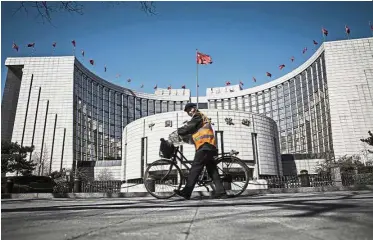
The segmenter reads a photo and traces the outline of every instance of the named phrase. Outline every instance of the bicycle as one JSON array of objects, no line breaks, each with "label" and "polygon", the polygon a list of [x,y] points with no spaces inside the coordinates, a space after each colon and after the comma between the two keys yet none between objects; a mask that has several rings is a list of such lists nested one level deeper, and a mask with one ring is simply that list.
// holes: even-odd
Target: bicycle
[{"label": "bicycle", "polygon": [[[175,146],[175,141],[168,141],[161,137],[160,154],[161,159],[155,161],[149,164],[148,165],[143,178],[144,185],[149,194],[158,199],[167,199],[176,195],[173,190],[179,190],[185,184],[187,176],[193,161],[189,161],[180,150],[180,146]],[[215,159],[219,173],[219,175],[223,182],[224,187],[228,195],[235,197],[241,195],[247,188],[249,181],[249,167],[240,159],[236,156],[240,153],[232,149],[231,152],[220,153]],[[205,166],[198,179],[196,186],[205,187],[209,193],[210,189],[215,190],[212,179],[208,175],[206,167]],[[176,131],[169,135],[171,137],[177,135]],[[181,142],[190,144],[192,142],[184,140]],[[162,167],[159,170],[153,169],[158,167]],[[232,172],[229,172],[230,167],[232,167]],[[162,189],[169,186],[171,187],[168,189]],[[176,165],[178,161],[180,166]],[[242,172],[239,171],[241,168]]]}]

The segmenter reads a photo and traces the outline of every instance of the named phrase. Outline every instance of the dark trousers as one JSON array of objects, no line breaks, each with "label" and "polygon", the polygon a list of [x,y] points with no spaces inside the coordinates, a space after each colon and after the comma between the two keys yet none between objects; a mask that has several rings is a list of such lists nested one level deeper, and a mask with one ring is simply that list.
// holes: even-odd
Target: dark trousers
[{"label": "dark trousers", "polygon": [[185,187],[182,191],[187,195],[190,196],[194,188],[199,176],[202,171],[204,166],[206,166],[207,171],[209,175],[212,179],[214,183],[217,194],[224,193],[225,191],[217,169],[214,157],[217,153],[215,151],[207,150],[198,150],[195,155],[195,157],[190,170]]}]

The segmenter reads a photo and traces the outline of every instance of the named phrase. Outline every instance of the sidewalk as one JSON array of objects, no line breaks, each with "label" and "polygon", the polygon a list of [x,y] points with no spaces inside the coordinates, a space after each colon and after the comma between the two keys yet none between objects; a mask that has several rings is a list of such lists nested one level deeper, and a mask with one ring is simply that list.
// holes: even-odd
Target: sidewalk
[{"label": "sidewalk", "polygon": [[317,239],[340,240],[348,240],[352,239],[369,240],[373,234],[373,191],[364,191],[330,192],[271,194],[255,196],[244,196],[231,199],[210,199],[183,201],[178,197],[165,200],[160,200],[149,197],[112,199],[35,199],[17,201],[11,200],[2,201],[2,239],[43,240],[121,240],[126,239],[199,240],[203,239],[224,240],[230,239],[239,240],[273,240],[313,240]]},{"label": "sidewalk", "polygon": [[[146,197],[151,197],[150,193],[144,192],[126,192],[122,193],[31,193],[9,194],[2,194],[1,197],[3,199],[41,199],[64,198],[71,198],[75,199],[86,198],[123,198]],[[241,196],[248,196],[261,194],[284,193],[302,193],[323,192],[346,191],[371,190],[373,190],[373,185],[365,185],[361,186],[336,186],[314,187],[288,188],[281,188],[263,189],[253,190],[255,189],[246,190]],[[204,191],[195,191],[192,196],[209,196],[212,194]]]}]

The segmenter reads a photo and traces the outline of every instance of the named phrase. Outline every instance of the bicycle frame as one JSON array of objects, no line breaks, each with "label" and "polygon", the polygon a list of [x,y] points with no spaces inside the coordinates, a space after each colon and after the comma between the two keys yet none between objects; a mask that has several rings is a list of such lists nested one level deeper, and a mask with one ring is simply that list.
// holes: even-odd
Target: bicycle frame
[{"label": "bicycle frame", "polygon": [[[182,164],[181,165],[185,167],[188,172],[189,172],[191,168],[189,165],[191,165],[193,161],[189,161],[183,154],[180,150],[180,146],[176,146],[172,158],[169,159],[177,164],[177,160],[178,161]],[[206,187],[207,191],[209,191],[209,190],[206,185],[212,182],[212,179],[209,178],[206,167],[205,165],[197,181],[197,185]],[[239,152],[232,150],[231,152],[225,153],[220,153],[216,158],[215,156],[215,160],[219,160],[220,158],[229,157],[227,156],[232,157],[232,155],[238,155]],[[225,171],[218,166],[217,165],[218,170],[223,172]],[[172,167],[170,167],[169,171],[166,175],[167,177],[168,173],[172,170]],[[182,171],[183,173],[183,169],[181,169]]]}]

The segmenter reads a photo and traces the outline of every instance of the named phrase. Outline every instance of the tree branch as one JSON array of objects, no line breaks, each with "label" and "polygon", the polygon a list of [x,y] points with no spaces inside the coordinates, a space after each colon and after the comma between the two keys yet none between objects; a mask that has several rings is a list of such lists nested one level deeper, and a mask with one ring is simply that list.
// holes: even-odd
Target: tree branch
[{"label": "tree branch", "polygon": [[[43,24],[46,22],[51,23],[52,21],[52,17],[53,13],[60,12],[67,12],[73,14],[75,13],[80,15],[84,15],[84,6],[80,3],[82,2],[70,1],[49,2],[45,1],[21,1],[19,7],[14,10],[13,17],[17,13],[23,11],[28,15],[30,8],[35,9],[34,13],[36,18],[41,17]],[[154,2],[150,1],[140,1],[140,6],[141,10],[147,14],[152,15],[156,15],[155,6]],[[124,2],[102,2],[108,4],[113,4],[118,5]]]},{"label": "tree branch", "polygon": [[156,9],[155,5],[153,1],[140,1],[141,9],[143,11],[148,14],[152,15],[156,15],[157,13],[156,14]]}]

